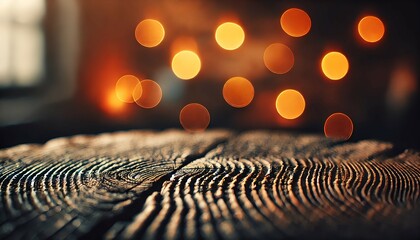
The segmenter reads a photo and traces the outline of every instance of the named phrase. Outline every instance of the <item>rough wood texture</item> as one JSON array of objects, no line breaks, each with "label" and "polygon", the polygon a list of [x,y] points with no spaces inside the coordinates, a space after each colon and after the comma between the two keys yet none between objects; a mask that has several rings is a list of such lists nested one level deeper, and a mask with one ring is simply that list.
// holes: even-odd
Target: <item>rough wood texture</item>
[{"label": "rough wood texture", "polygon": [[0,151],[0,238],[54,238],[165,239],[221,239],[342,238],[420,238],[420,154],[415,151],[399,151],[390,144],[375,141],[347,142],[334,142],[317,135],[294,135],[261,131],[251,132],[235,135],[226,131],[210,131],[194,135],[174,130],[161,132],[139,131],[56,139],[44,145],[24,145]]},{"label": "rough wood texture", "polygon": [[114,218],[118,219],[120,213],[124,213],[124,208],[137,207],[150,193],[146,191],[162,178],[167,176],[187,162],[199,157],[219,142],[225,140],[229,133],[223,131],[209,132],[199,135],[191,135],[178,131],[167,131],[159,134],[144,131],[140,132],[105,134],[96,137],[88,136],[80,136],[52,140],[44,145],[23,145],[0,152],[0,188],[2,193],[0,199],[0,238],[8,237],[13,238],[44,238],[53,237],[59,239],[66,237],[78,237],[95,229],[95,234],[99,234],[104,231],[107,224],[104,220]]}]

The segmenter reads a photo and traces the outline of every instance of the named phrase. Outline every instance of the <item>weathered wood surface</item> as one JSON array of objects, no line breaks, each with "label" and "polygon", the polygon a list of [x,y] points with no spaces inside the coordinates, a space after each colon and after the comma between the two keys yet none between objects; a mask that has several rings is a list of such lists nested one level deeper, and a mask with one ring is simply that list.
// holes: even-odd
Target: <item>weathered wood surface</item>
[{"label": "weathered wood surface", "polygon": [[189,134],[175,129],[161,132],[137,131],[56,139],[42,145],[23,145],[0,151],[0,239],[91,238],[126,239],[136,238],[147,239],[225,239],[356,238],[372,239],[379,238],[399,239],[405,238],[420,239],[420,153],[412,150],[400,151],[388,143],[367,140],[354,143],[346,142],[335,142],[316,135],[295,135],[264,131],[258,131],[236,134],[221,130],[214,130],[199,134]]}]

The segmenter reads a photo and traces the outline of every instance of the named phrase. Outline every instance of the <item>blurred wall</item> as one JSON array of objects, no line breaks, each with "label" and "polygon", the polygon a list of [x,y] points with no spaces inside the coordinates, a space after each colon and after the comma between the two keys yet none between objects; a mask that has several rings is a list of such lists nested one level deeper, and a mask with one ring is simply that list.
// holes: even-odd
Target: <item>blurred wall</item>
[{"label": "blurred wall", "polygon": [[[26,122],[33,122],[29,127],[42,125],[46,131],[36,133],[28,140],[39,141],[55,135],[137,128],[154,128],[179,127],[179,111],[186,103],[199,102],[206,106],[211,114],[211,127],[232,127],[237,129],[260,128],[283,129],[322,133],[324,120],[333,112],[344,112],[352,118],[355,127],[353,139],[366,138],[378,138],[418,147],[419,121],[418,67],[419,37],[417,6],[415,2],[391,1],[379,4],[374,1],[347,2],[325,1],[321,4],[311,1],[193,1],[150,0],[140,1],[92,0],[64,1],[46,1],[46,13],[44,19],[46,85],[38,89],[39,94],[30,99],[33,103],[50,95],[36,111],[28,102],[15,106],[19,90],[10,95],[8,89],[1,89],[1,112],[4,117],[15,108],[32,114],[25,116]],[[153,79],[162,86],[163,98],[159,105],[152,109],[143,109],[134,104],[119,103],[114,91],[116,81],[125,74],[131,74],[143,79]],[[170,61],[178,44],[194,48],[202,60],[202,68],[197,77],[188,81],[179,80],[171,71]],[[224,101],[221,90],[226,80],[234,76],[244,76],[254,84],[255,94],[252,104],[242,109],[232,108]],[[265,67],[262,58],[265,48],[273,42],[285,43],[293,51],[295,59],[294,67],[286,74],[274,74]],[[274,103],[278,93],[287,88],[298,89],[304,96],[307,104],[304,114],[295,121],[284,120],[277,114]],[[302,38],[289,37],[280,27],[279,20],[282,13],[290,7],[297,7],[305,10],[311,18],[312,24],[310,32]],[[238,49],[232,52],[221,49],[214,40],[214,30],[222,21],[234,21],[240,23],[246,34],[245,43]],[[164,25],[166,34],[162,43],[154,48],[145,48],[138,44],[133,35],[138,22],[146,18],[158,19]],[[350,69],[344,79],[334,82],[325,78],[320,68],[322,55],[331,50],[342,51],[349,59]],[[386,29],[384,38],[376,44],[365,44],[357,35],[356,27],[358,19],[367,14],[379,16],[383,20]],[[5,140],[5,145],[26,141],[19,134],[19,127],[2,129],[16,141]]]}]

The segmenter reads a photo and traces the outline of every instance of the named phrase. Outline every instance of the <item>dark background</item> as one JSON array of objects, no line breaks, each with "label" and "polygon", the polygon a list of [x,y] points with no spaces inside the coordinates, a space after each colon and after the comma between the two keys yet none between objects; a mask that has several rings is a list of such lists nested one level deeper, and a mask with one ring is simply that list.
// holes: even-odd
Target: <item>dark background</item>
[{"label": "dark background", "polygon": [[[44,8],[42,18],[35,27],[43,40],[42,57],[38,59],[42,64],[43,74],[34,76],[34,83],[23,85],[14,82],[14,76],[0,78],[10,84],[0,84],[0,149],[23,143],[42,143],[51,138],[79,134],[147,128],[157,129],[180,128],[178,117],[180,109],[187,103],[198,102],[206,106],[211,114],[210,128],[232,128],[238,131],[248,129],[268,129],[323,134],[323,122],[333,112],[343,112],[350,116],[355,124],[351,141],[368,138],[394,142],[399,146],[420,149],[420,107],[418,67],[419,59],[419,9],[415,1],[390,1],[379,3],[375,1],[279,1],[139,1],[95,0],[73,1],[42,1]],[[160,104],[152,109],[143,109],[134,104],[117,104],[115,108],[111,107],[108,99],[118,78],[126,74],[156,80],[163,88],[163,98]],[[171,44],[180,39],[192,39],[197,43],[198,53],[202,61],[202,69],[197,77],[189,81],[178,80],[170,71]],[[235,109],[226,104],[221,94],[224,81],[233,76],[247,77],[254,85],[256,93],[253,102],[245,109]],[[264,67],[262,57],[265,47],[274,42],[280,42],[289,46],[295,54],[295,64],[291,71],[282,75],[273,74]],[[245,30],[246,38],[242,47],[234,51],[226,51],[219,48],[214,40],[214,31],[219,23],[228,16],[237,19]],[[297,88],[305,97],[307,105],[304,114],[295,121],[282,120],[276,112],[274,102],[278,93],[287,88]],[[293,38],[284,33],[279,24],[280,15],[290,7],[297,7],[306,11],[312,19],[312,28],[305,37]],[[162,43],[154,48],[144,48],[137,43],[134,37],[134,30],[138,22],[146,18],[157,18],[165,25],[166,35]],[[340,81],[327,81],[320,69],[320,60],[326,52],[332,50],[342,51],[347,57],[350,65],[349,73]],[[376,44],[365,44],[357,34],[356,28],[359,18],[369,14],[377,16],[385,23],[385,37]],[[20,37],[9,29],[19,29],[21,23],[11,14],[7,17],[0,18],[0,27],[8,31],[0,31],[0,38]],[[11,44],[0,40],[0,44],[10,44],[11,56],[17,50]]]}]

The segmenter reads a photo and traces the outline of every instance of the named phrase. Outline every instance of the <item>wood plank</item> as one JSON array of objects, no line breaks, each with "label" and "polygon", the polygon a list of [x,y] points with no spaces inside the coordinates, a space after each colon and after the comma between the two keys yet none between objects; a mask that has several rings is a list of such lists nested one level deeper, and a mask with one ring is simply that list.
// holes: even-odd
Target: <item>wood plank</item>
[{"label": "wood plank", "polygon": [[370,140],[355,142],[335,142],[318,135],[295,135],[284,133],[264,131],[253,131],[235,135],[223,130],[194,134],[171,130],[162,132],[136,131],[56,139],[44,145],[24,145],[0,151],[0,238],[20,239],[25,238],[61,238],[156,239],[254,239],[327,238],[384,238],[388,239],[403,238],[417,239],[420,235],[420,154],[416,151],[395,149],[392,144]]},{"label": "wood plank", "polygon": [[44,145],[23,145],[0,151],[0,187],[1,191],[0,202],[0,238],[55,238],[60,239],[66,237],[74,238],[89,233],[99,223],[106,226],[107,222],[100,222],[122,213],[125,206],[129,206],[142,201],[149,190],[154,188],[154,184],[186,163],[204,154],[210,149],[230,136],[227,131],[215,131],[192,135],[178,130],[170,130],[158,133],[151,131],[138,131],[122,132],[92,136],[79,136],[51,140]]},{"label": "wood plank", "polygon": [[110,235],[125,239],[133,238],[152,239],[250,239],[311,238],[384,239],[409,238],[418,239],[420,232],[420,156],[418,152],[411,151],[399,152],[393,148],[391,144],[374,141],[363,141],[355,143],[334,142],[319,136],[281,134],[260,131],[245,133],[229,140],[228,144],[220,145],[202,158],[190,163],[173,174],[170,180],[166,181],[162,190],[149,198],[141,211],[130,221],[119,223],[118,234],[109,229]]}]

